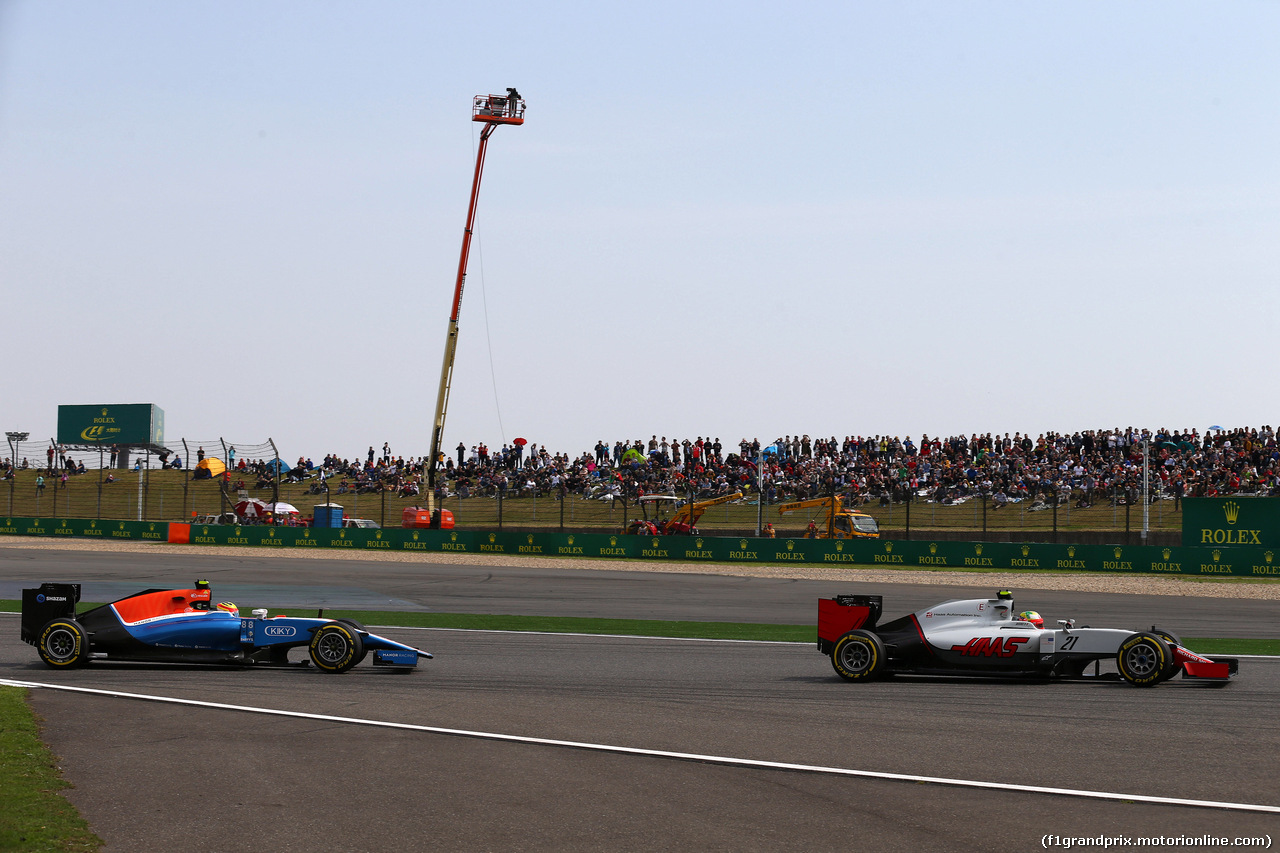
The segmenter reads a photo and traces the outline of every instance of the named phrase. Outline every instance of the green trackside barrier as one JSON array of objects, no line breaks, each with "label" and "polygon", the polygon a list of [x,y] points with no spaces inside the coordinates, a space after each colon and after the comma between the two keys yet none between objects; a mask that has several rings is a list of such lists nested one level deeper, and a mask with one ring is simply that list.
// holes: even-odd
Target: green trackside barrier
[{"label": "green trackside barrier", "polygon": [[248,525],[244,526],[222,525],[203,525],[193,524],[190,528],[190,545],[221,545],[273,547],[291,549],[332,550],[363,550],[367,547],[364,542],[365,534],[375,533],[380,535],[375,541],[380,543],[386,532],[351,529],[342,529]]},{"label": "green trackside barrier", "polygon": [[[695,536],[648,536],[543,532],[476,531],[472,530],[342,529],[192,524],[188,540],[194,545],[231,545],[337,553],[380,551],[622,559],[719,563],[878,566],[907,569],[1008,569],[1280,578],[1280,547],[1214,546],[1175,547],[868,539],[845,540]],[[142,541],[166,541],[167,523],[100,520],[1,518],[0,535],[59,537],[63,536]]]},{"label": "green trackside barrier", "polygon": [[1280,549],[1280,497],[1238,497],[1187,498],[1183,500],[1182,546],[1187,547],[1195,546],[1218,547],[1255,547],[1265,549]]},{"label": "green trackside barrier", "polygon": [[106,540],[147,541],[167,541],[168,523],[160,522],[111,520],[16,517],[1,517],[0,535],[63,537],[86,537]]},{"label": "green trackside barrier", "polygon": [[210,526],[206,537],[193,527],[191,540],[199,544],[270,544],[278,541],[289,547],[358,550],[410,550],[427,553],[490,554],[525,556],[612,558],[664,561],[766,564],[853,565],[921,569],[1027,569],[1213,576],[1280,577],[1280,549],[1154,547],[1024,543],[940,542],[868,539],[858,540],[691,536],[656,537],[613,534],[534,533],[474,531],[323,529]]}]

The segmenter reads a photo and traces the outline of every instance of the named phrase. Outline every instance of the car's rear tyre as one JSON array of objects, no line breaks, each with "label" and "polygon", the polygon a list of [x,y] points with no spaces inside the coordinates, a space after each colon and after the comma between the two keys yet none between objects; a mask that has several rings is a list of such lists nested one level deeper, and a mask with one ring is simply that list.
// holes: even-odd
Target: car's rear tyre
[{"label": "car's rear tyre", "polygon": [[62,618],[49,621],[42,630],[37,645],[38,652],[43,662],[50,667],[66,669],[85,665],[89,659],[89,644],[86,632],[74,619]]},{"label": "car's rear tyre", "polygon": [[885,657],[884,646],[880,638],[871,632],[860,630],[853,630],[843,636],[835,643],[830,656],[833,667],[838,675],[847,680],[854,681],[865,681],[876,677],[883,669]]},{"label": "car's rear tyre", "polygon": [[1154,633],[1141,632],[1132,635],[1122,642],[1117,653],[1117,668],[1123,679],[1136,686],[1153,686],[1168,678],[1175,668],[1171,649],[1164,638]]},{"label": "car's rear tyre", "polygon": [[317,629],[309,645],[310,658],[317,668],[324,672],[337,673],[345,672],[357,664],[364,656],[365,651],[363,642],[358,632],[348,624],[341,622],[332,622]]}]

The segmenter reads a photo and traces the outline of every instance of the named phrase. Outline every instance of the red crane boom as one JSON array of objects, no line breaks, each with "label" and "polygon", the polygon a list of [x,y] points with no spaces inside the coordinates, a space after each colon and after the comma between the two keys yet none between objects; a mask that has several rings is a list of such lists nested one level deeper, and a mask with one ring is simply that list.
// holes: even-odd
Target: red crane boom
[{"label": "red crane boom", "polygon": [[477,95],[473,100],[473,121],[482,122],[485,126],[481,133],[462,244],[444,352],[432,437],[431,449],[426,466],[426,503],[432,519],[432,527],[440,527],[440,515],[435,500],[435,488],[458,336],[458,322],[467,268],[471,240],[488,140],[498,125],[523,125],[526,104],[515,88],[508,88],[507,95]]}]

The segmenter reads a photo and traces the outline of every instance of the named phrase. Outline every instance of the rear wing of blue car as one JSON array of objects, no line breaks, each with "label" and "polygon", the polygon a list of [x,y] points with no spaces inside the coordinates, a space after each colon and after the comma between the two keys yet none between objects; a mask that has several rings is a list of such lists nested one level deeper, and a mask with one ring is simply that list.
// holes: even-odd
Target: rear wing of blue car
[{"label": "rear wing of blue car", "polygon": [[50,620],[61,617],[74,617],[81,593],[81,584],[43,583],[39,588],[23,589],[21,624],[21,639],[29,644],[35,644],[40,631]]}]

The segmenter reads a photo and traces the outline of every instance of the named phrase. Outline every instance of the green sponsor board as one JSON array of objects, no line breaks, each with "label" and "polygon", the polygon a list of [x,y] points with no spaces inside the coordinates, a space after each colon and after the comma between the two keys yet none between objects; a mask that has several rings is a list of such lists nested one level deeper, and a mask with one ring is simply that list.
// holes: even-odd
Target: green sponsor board
[{"label": "green sponsor board", "polygon": [[[190,543],[197,545],[227,545],[349,553],[379,551],[497,555],[520,557],[569,557],[769,565],[804,565],[923,570],[1028,570],[1209,576],[1239,576],[1280,579],[1280,547],[1174,547],[1021,543],[944,542],[873,539],[844,540],[692,536],[632,536],[619,534],[535,533],[385,529],[381,530],[278,527],[255,525],[190,525]],[[160,522],[31,518],[0,518],[0,535],[95,538],[105,540],[167,541],[168,524]]]},{"label": "green sponsor board", "polygon": [[58,410],[57,443],[70,445],[91,444],[164,444],[164,412],[155,404],[109,404],[104,405],[59,405]]},{"label": "green sponsor board", "polygon": [[1182,546],[1248,547],[1273,548],[1280,547],[1280,498],[1268,497],[1214,497],[1210,498],[1188,498],[1183,500]]},{"label": "green sponsor board", "polygon": [[383,540],[364,534],[383,534],[383,531],[251,525],[203,525],[193,524],[190,529],[189,542],[195,545],[219,545],[323,550],[366,550],[365,538],[378,542]]},{"label": "green sponsor board", "polygon": [[107,540],[168,541],[168,523],[162,522],[51,518],[9,517],[0,519],[0,535],[67,537],[81,537]]}]

